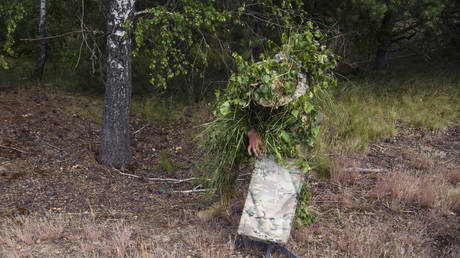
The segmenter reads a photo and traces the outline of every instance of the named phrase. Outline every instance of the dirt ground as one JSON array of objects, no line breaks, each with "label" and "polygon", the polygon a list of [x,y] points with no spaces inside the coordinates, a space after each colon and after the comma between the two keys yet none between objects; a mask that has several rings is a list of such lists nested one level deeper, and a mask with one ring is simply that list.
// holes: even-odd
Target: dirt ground
[{"label": "dirt ground", "polygon": [[[196,162],[204,153],[192,142],[192,125],[187,113],[193,112],[193,106],[186,109],[182,118],[167,126],[153,126],[137,117],[131,118],[133,165],[123,170],[105,167],[99,164],[96,157],[100,126],[77,113],[68,112],[68,105],[84,105],[79,98],[37,89],[16,88],[0,91],[0,257],[263,257],[265,250],[255,247],[235,248],[236,232],[249,179],[248,170],[239,179],[241,192],[232,204],[232,215],[216,218],[209,222],[201,221],[195,214],[211,203],[202,192],[179,192],[202,189],[190,178],[200,175]],[[331,180],[308,178],[311,191],[310,211],[317,220],[309,227],[293,229],[287,247],[301,257],[319,256],[324,257],[460,257],[460,120],[444,131],[434,132],[400,125],[399,133],[396,137],[372,144],[365,155],[342,155],[336,157],[340,165],[331,173]],[[275,252],[272,257],[283,257],[281,253]]]}]

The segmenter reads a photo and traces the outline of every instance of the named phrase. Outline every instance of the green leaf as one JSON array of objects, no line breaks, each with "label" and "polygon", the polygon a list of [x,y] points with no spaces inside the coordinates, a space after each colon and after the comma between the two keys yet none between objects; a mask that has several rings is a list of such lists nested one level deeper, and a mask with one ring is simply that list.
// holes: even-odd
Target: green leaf
[{"label": "green leaf", "polygon": [[283,130],[281,133],[281,137],[286,143],[290,144],[291,140],[290,138],[290,134]]},{"label": "green leaf", "polygon": [[303,173],[307,173],[310,169],[310,167],[307,161],[304,161],[302,165],[302,171]]},{"label": "green leaf", "polygon": [[222,115],[225,116],[230,112],[230,103],[227,101],[225,102],[220,106],[219,110]]},{"label": "green leaf", "polygon": [[315,127],[312,129],[312,133],[313,137],[316,137],[319,133],[320,131],[320,127]]},{"label": "green leaf", "polygon": [[265,74],[263,75],[262,76],[262,82],[268,84],[270,81],[270,76],[266,74]]}]

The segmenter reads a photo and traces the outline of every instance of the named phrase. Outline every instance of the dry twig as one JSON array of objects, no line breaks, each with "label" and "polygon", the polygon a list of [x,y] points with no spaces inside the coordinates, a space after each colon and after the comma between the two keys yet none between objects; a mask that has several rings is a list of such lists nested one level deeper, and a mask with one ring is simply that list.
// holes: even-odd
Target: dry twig
[{"label": "dry twig", "polygon": [[215,190],[213,189],[193,189],[191,190],[182,190],[180,191],[181,190],[178,191],[174,190],[171,192],[176,193],[191,193],[204,192],[212,190]]},{"label": "dry twig", "polygon": [[349,168],[345,168],[344,171],[349,171],[366,172],[384,172],[387,170],[383,169],[379,169],[367,168],[351,167]]},{"label": "dry twig", "polygon": [[178,193],[192,193],[201,192],[214,191],[215,189],[216,188],[202,189],[197,189],[199,188],[203,185],[200,184],[198,185],[194,188],[190,190],[174,190],[171,192]]},{"label": "dry twig", "polygon": [[135,135],[143,130],[146,126],[144,126],[134,132],[134,136]]},{"label": "dry twig", "polygon": [[0,148],[10,149],[21,153],[25,153],[24,154],[28,152],[12,147],[8,146],[0,145]]},{"label": "dry twig", "polygon": [[67,152],[64,150],[58,147],[53,145],[46,141],[40,138],[37,133],[34,133],[34,134],[36,138],[36,140],[42,141],[43,142],[47,145],[53,148],[58,150],[66,156],[69,155],[68,152]]},{"label": "dry twig", "polygon": [[166,178],[153,178],[145,177],[127,173],[125,173],[119,170],[120,169],[113,168],[115,171],[121,175],[131,177],[137,178],[145,180],[154,181],[162,181],[171,182],[176,184],[179,183],[187,182],[197,179],[194,177],[184,179]]}]

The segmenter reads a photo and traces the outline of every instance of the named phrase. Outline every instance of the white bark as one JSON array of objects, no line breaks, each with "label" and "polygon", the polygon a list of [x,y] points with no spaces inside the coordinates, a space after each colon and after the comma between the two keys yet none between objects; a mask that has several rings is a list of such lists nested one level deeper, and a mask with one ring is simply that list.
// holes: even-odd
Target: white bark
[{"label": "white bark", "polygon": [[105,164],[119,167],[124,166],[131,162],[131,156],[129,138],[129,115],[131,92],[131,37],[130,33],[124,25],[127,21],[132,19],[134,15],[134,8],[135,0],[112,0],[110,4],[110,10],[107,23],[107,78],[102,120],[100,161]]},{"label": "white bark", "polygon": [[[36,78],[40,80],[42,79],[43,72],[46,59],[46,39],[42,39],[39,41],[39,45],[40,51],[35,74]],[[46,36],[46,30],[45,26],[46,22],[46,0],[41,0],[40,3],[40,14],[38,32],[40,38],[45,38]]]}]

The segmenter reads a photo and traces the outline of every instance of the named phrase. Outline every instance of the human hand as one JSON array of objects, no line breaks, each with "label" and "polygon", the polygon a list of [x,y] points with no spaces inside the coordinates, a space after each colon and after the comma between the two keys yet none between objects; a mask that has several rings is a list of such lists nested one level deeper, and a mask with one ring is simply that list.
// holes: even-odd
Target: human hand
[{"label": "human hand", "polygon": [[253,153],[257,157],[266,151],[265,145],[263,143],[259,135],[255,129],[253,128],[247,132],[249,139],[248,153],[251,157]]}]

